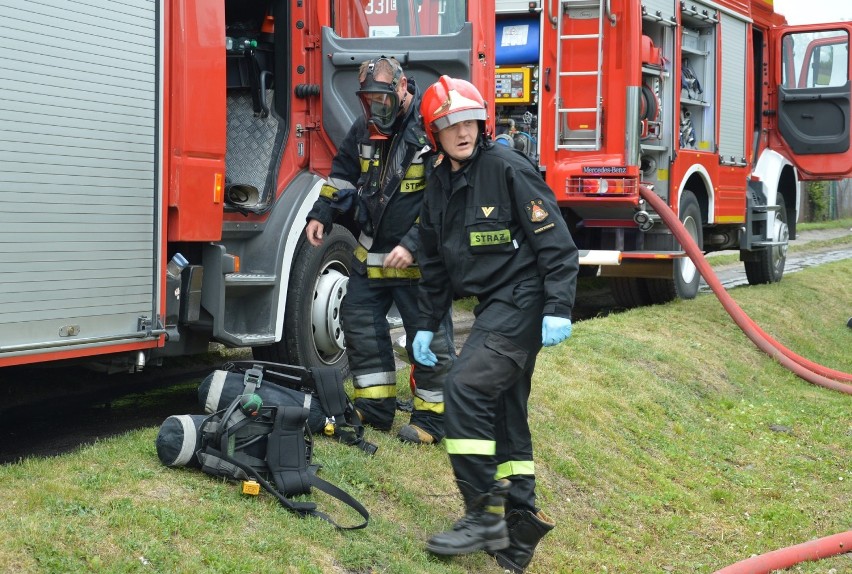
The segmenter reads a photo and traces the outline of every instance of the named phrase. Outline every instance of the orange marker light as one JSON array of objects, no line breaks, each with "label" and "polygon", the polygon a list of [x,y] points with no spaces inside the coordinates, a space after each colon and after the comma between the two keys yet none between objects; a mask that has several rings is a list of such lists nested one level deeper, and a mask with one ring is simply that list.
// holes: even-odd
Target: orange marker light
[{"label": "orange marker light", "polygon": [[222,202],[223,196],[223,191],[224,175],[218,172],[214,174],[214,184],[213,203],[218,204]]}]

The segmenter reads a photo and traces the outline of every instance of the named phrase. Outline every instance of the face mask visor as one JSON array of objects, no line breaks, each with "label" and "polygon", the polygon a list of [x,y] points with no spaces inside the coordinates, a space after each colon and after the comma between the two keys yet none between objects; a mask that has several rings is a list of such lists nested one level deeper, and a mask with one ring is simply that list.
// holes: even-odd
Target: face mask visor
[{"label": "face mask visor", "polygon": [[369,78],[357,93],[366,117],[372,138],[377,139],[386,138],[392,134],[392,129],[400,110],[400,101],[396,91],[391,84],[376,81]]}]

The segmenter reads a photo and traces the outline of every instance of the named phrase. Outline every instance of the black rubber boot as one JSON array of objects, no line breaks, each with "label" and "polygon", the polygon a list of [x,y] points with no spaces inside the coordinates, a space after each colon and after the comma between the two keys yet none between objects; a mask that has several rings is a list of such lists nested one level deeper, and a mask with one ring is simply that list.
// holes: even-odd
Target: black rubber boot
[{"label": "black rubber boot", "polygon": [[555,523],[541,511],[535,514],[527,510],[516,510],[509,511],[506,517],[510,543],[507,548],[497,551],[494,555],[499,565],[514,574],[523,573],[530,562],[536,547],[540,540],[551,530],[555,527]]},{"label": "black rubber boot", "polygon": [[395,412],[395,398],[375,399],[369,399],[359,398],[354,401],[357,414],[363,425],[369,426],[379,431],[386,432],[390,431],[393,423]]},{"label": "black rubber boot", "polygon": [[508,530],[503,516],[504,502],[510,486],[509,480],[504,479],[497,482],[488,493],[477,492],[467,483],[459,481],[459,487],[465,500],[466,514],[454,524],[453,529],[434,535],[426,544],[427,550],[437,555],[458,555],[467,554],[483,549],[492,553],[507,547],[509,543]]}]

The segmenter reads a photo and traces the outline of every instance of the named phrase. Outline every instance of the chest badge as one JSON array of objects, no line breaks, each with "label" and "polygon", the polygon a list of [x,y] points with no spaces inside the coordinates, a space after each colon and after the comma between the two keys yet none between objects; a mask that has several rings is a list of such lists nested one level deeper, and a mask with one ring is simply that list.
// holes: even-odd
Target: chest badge
[{"label": "chest badge", "polygon": [[493,206],[489,207],[481,206],[480,210],[481,209],[483,214],[485,218],[489,218],[494,210],[495,209]]},{"label": "chest badge", "polygon": [[544,221],[549,215],[547,211],[542,206],[542,200],[532,200],[525,207],[531,222],[536,223]]}]

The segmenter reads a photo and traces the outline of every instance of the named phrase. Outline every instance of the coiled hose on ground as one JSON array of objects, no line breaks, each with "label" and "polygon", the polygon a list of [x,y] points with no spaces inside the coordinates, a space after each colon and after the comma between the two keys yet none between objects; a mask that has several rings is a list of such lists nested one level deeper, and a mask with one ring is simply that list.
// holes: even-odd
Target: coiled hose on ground
[{"label": "coiled hose on ground", "polygon": [[[649,188],[640,185],[640,195],[659,215],[675,236],[729,315],[754,344],[786,368],[807,382],[847,394],[852,394],[852,385],[844,383],[852,382],[852,375],[816,364],[794,353],[781,345],[754,323],[732,298],[716,276],[696,243],[667,204]],[[783,569],[805,561],[816,560],[852,551],[852,530],[840,533],[746,559],[717,571],[713,574],[767,574],[773,570]]]}]

